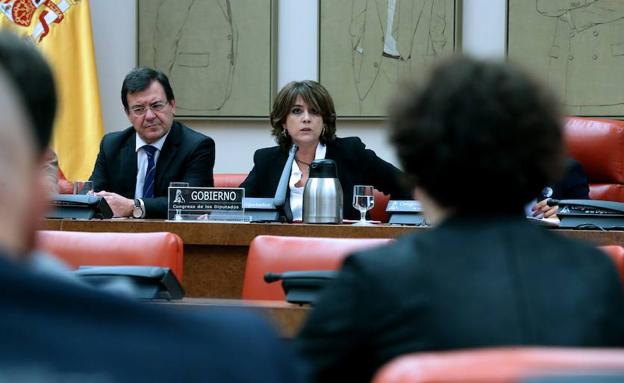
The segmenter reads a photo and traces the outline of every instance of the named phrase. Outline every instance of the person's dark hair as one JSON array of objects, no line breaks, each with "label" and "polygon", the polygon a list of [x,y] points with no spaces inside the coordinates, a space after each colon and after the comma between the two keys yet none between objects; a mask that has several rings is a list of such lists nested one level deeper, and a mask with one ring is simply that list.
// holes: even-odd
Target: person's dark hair
[{"label": "person's dark hair", "polygon": [[317,110],[323,119],[324,128],[319,141],[324,144],[335,140],[336,124],[336,115],[333,101],[328,91],[322,85],[315,81],[306,80],[304,81],[293,81],[284,86],[279,92],[274,101],[270,117],[272,128],[271,132],[279,146],[287,151],[292,143],[292,139],[286,132],[283,126],[298,96],[299,96],[312,108]]},{"label": "person's dark hair", "polygon": [[168,77],[162,72],[158,70],[146,67],[139,67],[131,70],[126,76],[123,82],[121,92],[121,98],[125,111],[128,112],[129,108],[127,99],[127,95],[133,93],[142,91],[148,88],[153,81],[158,81],[163,88],[168,102],[172,102],[175,98]]},{"label": "person's dark hair", "polygon": [[398,156],[413,185],[422,188],[440,205],[460,212],[489,213],[518,212],[547,185],[555,181],[562,172],[564,151],[559,106],[553,95],[520,69],[510,64],[479,61],[463,57],[454,57],[436,67],[425,86],[412,86],[396,102],[391,112],[391,140],[398,152]]},{"label": "person's dark hair", "polygon": [[55,83],[52,71],[44,57],[31,42],[20,38],[7,30],[1,30],[0,35],[0,64],[14,85],[31,123],[38,152],[43,154],[50,143],[57,105],[57,97]]}]

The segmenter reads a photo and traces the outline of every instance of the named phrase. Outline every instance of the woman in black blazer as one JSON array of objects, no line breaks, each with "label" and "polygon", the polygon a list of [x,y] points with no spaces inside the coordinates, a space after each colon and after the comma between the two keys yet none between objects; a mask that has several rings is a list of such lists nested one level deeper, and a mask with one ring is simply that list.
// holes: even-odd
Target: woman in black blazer
[{"label": "woman in black blazer", "polygon": [[326,89],[316,81],[309,81],[291,82],[281,89],[274,102],[271,116],[272,134],[275,138],[278,146],[256,150],[254,157],[254,166],[249,175],[241,185],[245,189],[247,197],[273,197],[288,156],[288,151],[293,143],[298,146],[289,181],[288,200],[286,207],[292,211],[293,221],[301,220],[303,188],[308,178],[310,164],[313,160],[323,158],[335,160],[344,197],[343,215],[344,219],[358,219],[360,214],[352,207],[353,185],[371,185],[396,199],[411,199],[410,194],[403,189],[400,182],[401,172],[391,164],[381,159],[371,150],[366,148],[359,138],[355,137],[340,138],[336,137],[336,116],[333,101]]}]

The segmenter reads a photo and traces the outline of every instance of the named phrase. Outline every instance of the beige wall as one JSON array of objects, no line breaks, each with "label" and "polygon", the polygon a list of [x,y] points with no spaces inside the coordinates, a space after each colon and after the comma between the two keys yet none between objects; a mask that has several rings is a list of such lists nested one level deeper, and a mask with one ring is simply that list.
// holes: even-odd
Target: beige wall
[{"label": "beige wall", "polygon": [[[130,68],[135,67],[137,46],[136,0],[91,0],[92,21],[104,122],[106,131],[115,131],[129,126],[121,105],[119,92],[123,78]],[[316,50],[297,51],[303,41],[316,41],[316,18],[317,0],[279,0],[278,37],[278,85],[292,80],[308,78],[316,79],[316,65],[300,66],[302,55],[306,55],[304,62],[317,63]],[[251,169],[253,153],[256,149],[274,144],[269,134],[269,121],[223,120],[195,120],[182,122],[213,138],[216,143],[216,155],[215,172],[247,172]],[[337,121],[338,136],[358,136],[381,157],[396,164],[396,158],[392,149],[387,143],[385,121]],[[481,23],[468,23],[462,32],[463,40],[469,42],[468,47],[474,55],[504,55],[504,39],[491,40],[490,36],[504,36],[503,21],[485,28]],[[464,14],[468,16],[479,15],[485,20],[505,20],[505,0],[464,0]],[[302,28],[302,13],[313,16],[305,19],[307,24]],[[293,41],[292,36],[298,37]]]}]

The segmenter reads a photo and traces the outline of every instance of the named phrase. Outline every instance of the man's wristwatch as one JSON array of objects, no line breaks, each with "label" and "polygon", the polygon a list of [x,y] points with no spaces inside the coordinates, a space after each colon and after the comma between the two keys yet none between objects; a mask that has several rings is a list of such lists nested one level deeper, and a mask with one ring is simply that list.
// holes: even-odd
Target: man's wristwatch
[{"label": "man's wristwatch", "polygon": [[145,208],[144,203],[142,199],[135,199],[134,202],[134,207],[132,213],[132,217],[135,218],[144,218],[145,216]]}]

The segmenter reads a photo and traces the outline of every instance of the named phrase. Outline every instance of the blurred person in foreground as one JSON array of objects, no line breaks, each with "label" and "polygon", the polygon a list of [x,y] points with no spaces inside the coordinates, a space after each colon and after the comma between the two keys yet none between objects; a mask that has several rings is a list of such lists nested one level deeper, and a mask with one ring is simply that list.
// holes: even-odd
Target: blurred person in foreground
[{"label": "blurred person in foreground", "polygon": [[527,221],[524,216],[523,206],[561,173],[564,153],[558,107],[552,96],[521,71],[511,65],[456,57],[439,65],[424,86],[412,88],[398,99],[391,113],[391,138],[404,168],[413,185],[415,198],[422,202],[425,216],[434,227],[428,231],[405,236],[392,245],[352,255],[345,260],[337,279],[325,289],[298,337],[297,347],[309,362],[317,382],[350,381],[369,381],[379,367],[399,355],[412,352],[506,345],[541,345],[595,347],[620,347],[624,345],[624,292],[614,264],[606,254],[586,243],[567,238]]},{"label": "blurred person in foreground", "polygon": [[327,90],[318,82],[307,80],[287,84],[280,91],[274,101],[270,118],[272,128],[271,132],[279,146],[260,149],[254,153],[254,166],[246,179],[240,186],[245,188],[245,195],[251,197],[274,197],[291,145],[296,144],[298,148],[292,167],[288,187],[286,207],[292,215],[294,221],[302,221],[303,199],[303,191],[309,175],[310,163],[317,159],[330,159],[336,162],[337,170],[343,193],[343,218],[348,219],[357,219],[361,216],[352,205],[353,185],[371,185],[386,194],[391,194],[394,199],[409,199],[409,192],[405,191],[401,182],[402,171],[380,158],[357,137],[340,138],[336,136],[336,114],[333,101]]},{"label": "blurred person in foreground", "polygon": [[211,311],[202,315],[176,313],[101,293],[34,272],[28,267],[27,254],[32,250],[36,231],[47,205],[47,185],[44,166],[56,105],[56,95],[52,74],[46,62],[34,47],[5,31],[0,31],[0,102],[3,108],[0,119],[0,279],[3,285],[0,297],[0,381],[95,381],[102,382],[149,381],[290,382],[300,380],[291,360],[266,324],[247,313]]}]

